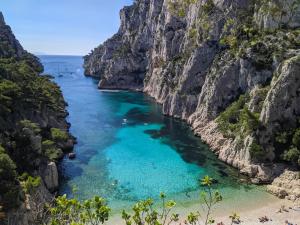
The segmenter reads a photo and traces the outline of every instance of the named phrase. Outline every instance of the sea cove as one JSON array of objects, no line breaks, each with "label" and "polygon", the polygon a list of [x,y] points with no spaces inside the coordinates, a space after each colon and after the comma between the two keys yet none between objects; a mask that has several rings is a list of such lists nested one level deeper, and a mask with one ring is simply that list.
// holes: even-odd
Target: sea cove
[{"label": "sea cove", "polygon": [[170,117],[162,116],[161,106],[147,96],[142,93],[123,91],[114,91],[98,90],[97,85],[97,80],[83,76],[82,57],[58,56],[40,56],[41,60],[45,68],[45,73],[53,75],[55,81],[61,88],[65,99],[68,103],[68,109],[69,115],[68,120],[71,124],[71,133],[77,137],[78,143],[75,147],[76,159],[72,161],[66,158],[60,163],[61,184],[60,189],[60,194],[66,194],[71,197],[73,188],[76,187],[75,196],[81,199],[86,199],[96,195],[104,196],[117,214],[122,208],[129,208],[138,200],[158,197],[160,192],[165,192],[170,199],[174,199],[180,207],[190,208],[199,202],[199,194],[201,190],[199,179],[206,175],[213,177],[217,181],[216,188],[220,190],[224,197],[224,202],[229,210],[238,210],[244,207],[255,207],[275,198],[265,192],[263,187],[247,184],[246,178],[239,175],[237,171],[220,161],[199,138],[195,136],[187,125],[183,122]]}]

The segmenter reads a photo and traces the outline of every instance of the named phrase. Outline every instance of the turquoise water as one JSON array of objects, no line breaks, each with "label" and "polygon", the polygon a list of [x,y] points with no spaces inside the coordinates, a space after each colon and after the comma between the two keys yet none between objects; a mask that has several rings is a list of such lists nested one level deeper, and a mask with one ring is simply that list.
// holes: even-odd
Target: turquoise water
[{"label": "turquoise water", "polygon": [[68,110],[71,115],[67,118],[71,124],[71,133],[79,139],[75,149],[77,156],[75,160],[64,159],[60,166],[62,173],[60,193],[65,193],[72,197],[72,190],[74,186],[79,190],[75,193],[79,198],[84,199],[96,195],[100,195],[108,199],[110,205],[116,209],[127,207],[137,200],[149,197],[156,198],[160,192],[164,192],[171,198],[175,199],[182,205],[191,204],[199,199],[199,179],[205,175],[210,175],[217,180],[217,186],[226,198],[250,199],[254,196],[263,196],[264,192],[250,185],[239,183],[240,177],[236,171],[218,160],[205,144],[195,137],[187,125],[181,121],[166,117],[161,114],[161,107],[150,98],[141,93],[121,91],[101,91],[97,89],[97,80],[85,77],[83,73],[81,57],[47,56],[42,56],[41,59],[45,67],[45,72],[55,76],[55,80],[61,87],[65,98],[69,105]]}]

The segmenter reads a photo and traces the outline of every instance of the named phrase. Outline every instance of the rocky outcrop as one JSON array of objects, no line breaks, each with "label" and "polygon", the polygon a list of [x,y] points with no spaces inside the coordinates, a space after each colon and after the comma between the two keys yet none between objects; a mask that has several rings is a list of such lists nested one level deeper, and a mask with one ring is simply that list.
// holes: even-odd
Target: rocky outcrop
[{"label": "rocky outcrop", "polygon": [[147,0],[143,1],[138,1],[132,6],[126,7],[120,11],[121,22],[121,26],[117,34],[94,50],[91,55],[85,57],[85,74],[98,77],[102,76],[99,85],[100,88],[112,88],[141,90],[143,86],[143,82],[147,67],[149,63],[147,55],[149,53],[149,49],[153,47],[153,35],[155,32],[155,26],[147,26],[151,23],[146,24],[146,21],[151,21],[153,25],[156,23],[162,7],[162,0],[155,0],[150,1]]},{"label": "rocky outcrop", "polygon": [[284,173],[273,181],[272,184],[267,186],[267,191],[279,197],[280,198],[285,198],[300,203],[300,175],[299,171],[293,171],[285,170]]},{"label": "rocky outcrop", "polygon": [[[99,88],[124,88],[134,90],[142,90],[163,105],[163,113],[185,120],[190,124],[196,134],[209,144],[218,157],[251,177],[254,183],[268,183],[281,174],[287,162],[283,163],[282,156],[292,138],[288,137],[285,144],[277,143],[277,135],[287,132],[287,128],[295,129],[300,126],[298,122],[300,115],[297,102],[299,102],[299,36],[300,21],[299,17],[300,7],[299,1],[294,0],[284,1],[271,0],[265,1],[241,0],[200,0],[194,2],[175,0],[139,0],[120,11],[121,26],[117,34],[94,50],[85,59],[85,74],[100,78]],[[236,102],[242,96],[248,96],[243,104]]]},{"label": "rocky outcrop", "polygon": [[57,167],[55,163],[56,162],[51,162],[46,165],[46,168],[44,168],[41,174],[42,174],[43,180],[47,189],[51,192],[57,191],[59,186],[58,179],[58,172]]}]

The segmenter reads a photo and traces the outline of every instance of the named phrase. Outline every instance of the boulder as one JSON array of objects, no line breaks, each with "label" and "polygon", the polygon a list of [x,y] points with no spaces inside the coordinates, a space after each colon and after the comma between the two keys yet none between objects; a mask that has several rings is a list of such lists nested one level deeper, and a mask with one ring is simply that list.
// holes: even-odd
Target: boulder
[{"label": "boulder", "polygon": [[280,198],[284,198],[295,201],[300,199],[300,173],[299,171],[295,171],[285,170],[282,174],[273,181],[272,184],[267,186],[267,191],[279,197]]},{"label": "boulder", "polygon": [[55,163],[56,162],[49,162],[43,172],[43,180],[45,184],[47,189],[51,192],[53,192],[57,190],[59,186],[58,177],[58,172],[57,167]]}]

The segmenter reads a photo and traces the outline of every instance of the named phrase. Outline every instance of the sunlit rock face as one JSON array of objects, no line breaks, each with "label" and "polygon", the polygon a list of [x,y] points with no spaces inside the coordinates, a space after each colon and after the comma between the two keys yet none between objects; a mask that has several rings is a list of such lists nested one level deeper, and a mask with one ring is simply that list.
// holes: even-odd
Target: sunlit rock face
[{"label": "sunlit rock face", "polygon": [[[300,113],[296,103],[299,99],[299,88],[300,80],[295,77],[299,72],[299,35],[296,30],[300,27],[299,11],[300,7],[297,1],[278,1],[272,0],[259,3],[249,0],[236,0],[232,1],[224,0],[200,0],[186,7],[182,15],[178,15],[170,6],[170,1],[164,0],[137,0],[133,5],[120,10],[121,26],[117,34],[92,51],[85,59],[85,74],[100,78],[99,88],[141,90],[153,97],[162,104],[164,114],[176,117],[187,121],[198,135],[211,146],[220,159],[238,168],[244,173],[254,178],[253,182],[269,182],[282,172],[283,166],[273,163],[279,161],[280,155],[274,146],[275,135],[287,128],[282,124],[293,124],[299,117]],[[250,94],[245,107],[259,118],[261,125],[250,132],[242,128],[235,136],[229,138],[220,131],[217,119],[227,108],[241,96]],[[228,35],[228,28],[239,23],[245,32],[252,31],[244,37],[244,41],[234,47],[228,47],[223,41]],[[258,158],[253,156],[251,149],[257,142],[264,154]]]}]

